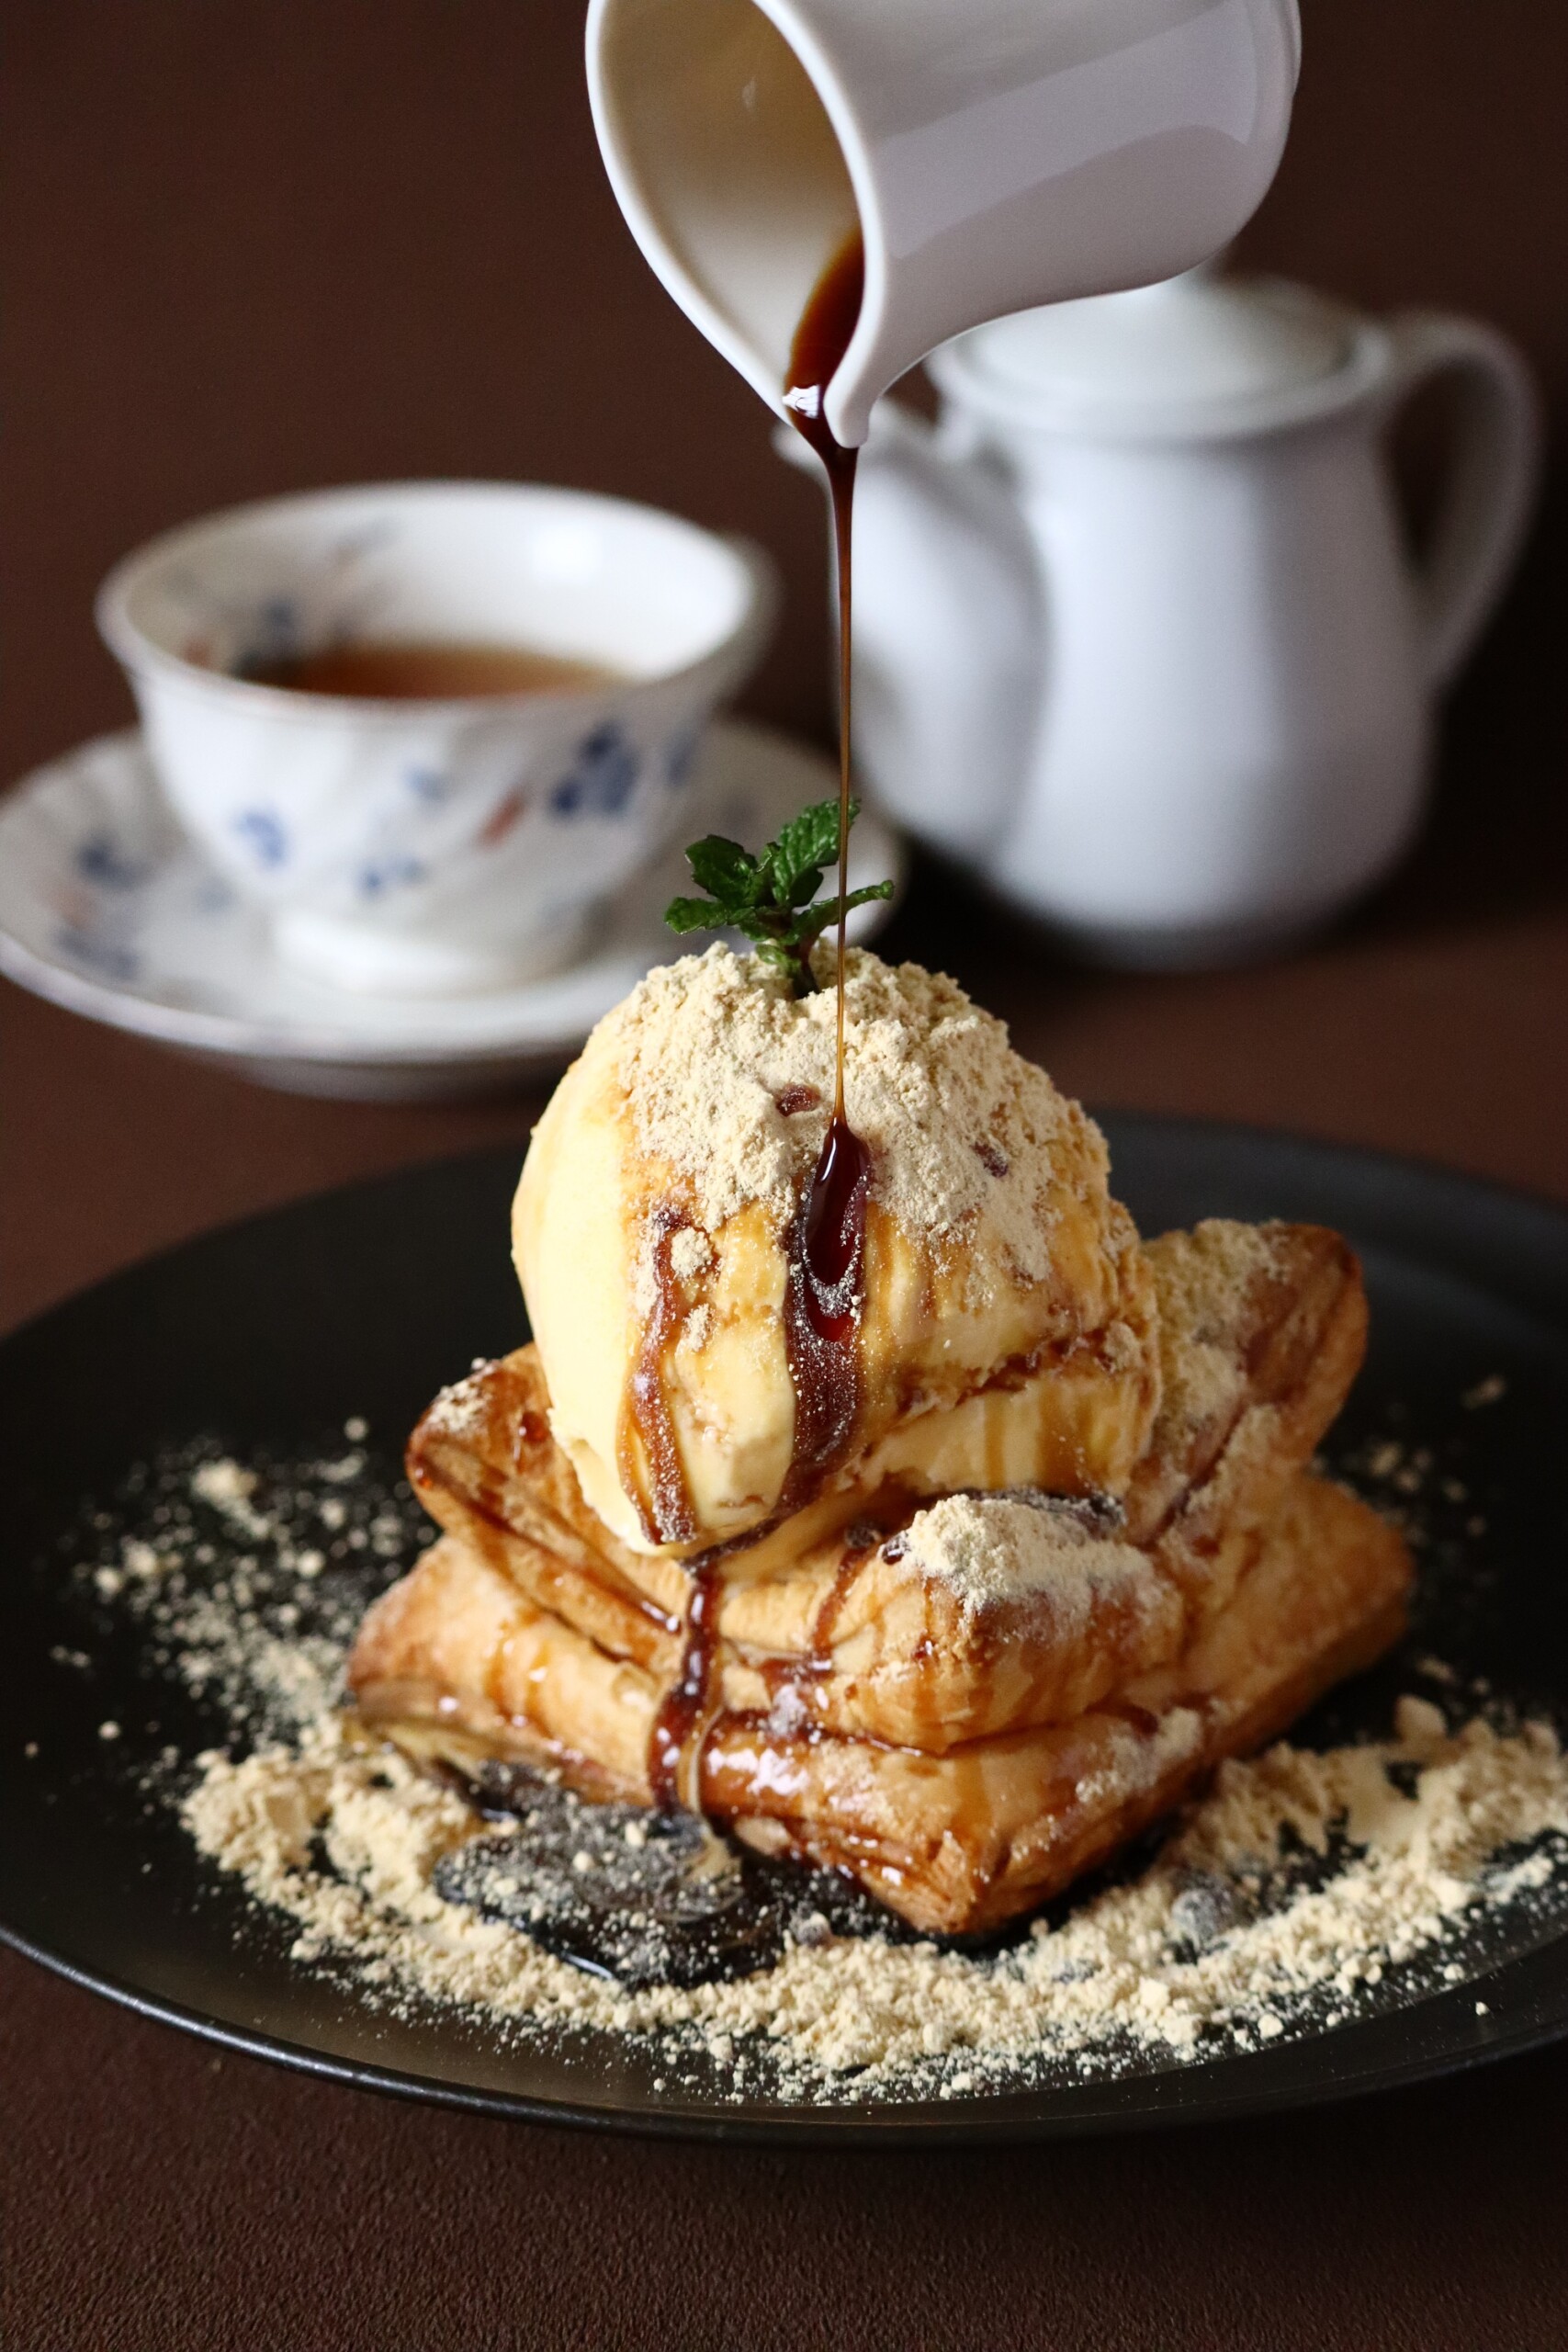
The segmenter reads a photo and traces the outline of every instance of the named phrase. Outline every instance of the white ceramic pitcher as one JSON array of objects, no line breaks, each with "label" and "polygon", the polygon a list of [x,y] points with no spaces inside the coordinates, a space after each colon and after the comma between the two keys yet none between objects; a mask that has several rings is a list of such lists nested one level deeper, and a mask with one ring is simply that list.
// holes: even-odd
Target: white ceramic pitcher
[{"label": "white ceramic pitcher", "polygon": [[929,351],[969,326],[1031,305],[1111,291],[1168,277],[1221,249],[1253,211],[1272,179],[1286,136],[1299,57],[1297,0],[591,0],[587,35],[589,85],[596,129],[614,190],[649,263],[680,305],[776,410],[796,325],[825,266],[859,224],[865,247],[864,295],[856,331],[826,394],[827,421],[842,445],[863,441],[874,400]]},{"label": "white ceramic pitcher", "polygon": [[[1537,401],[1521,358],[1493,330],[1459,319],[1418,314],[1380,324],[1291,286],[1226,282],[1200,272],[1169,285],[1005,319],[963,337],[931,362],[945,403],[936,430],[885,401],[861,463],[856,517],[856,763],[883,806],[920,836],[976,867],[999,890],[1109,960],[1172,966],[1245,956],[1320,923],[1382,875],[1408,843],[1421,814],[1434,697],[1462,661],[1507,576],[1528,516],[1538,460]],[[1387,428],[1417,387],[1451,376],[1456,408],[1442,498],[1426,559],[1407,553],[1387,463]],[[805,457],[797,435],[779,433],[781,452]]]}]

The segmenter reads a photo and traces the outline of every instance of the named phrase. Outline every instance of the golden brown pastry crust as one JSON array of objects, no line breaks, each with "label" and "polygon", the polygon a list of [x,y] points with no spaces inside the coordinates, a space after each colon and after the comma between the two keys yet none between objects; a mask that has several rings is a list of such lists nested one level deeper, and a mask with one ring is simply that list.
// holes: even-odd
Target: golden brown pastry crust
[{"label": "golden brown pastry crust", "polygon": [[[832,1497],[710,1559],[703,1571],[716,1630],[705,1705],[685,1737],[683,1793],[753,1844],[845,1869],[918,1928],[952,1934],[993,1926],[1046,1897],[1174,1803],[1219,1758],[1263,1740],[1337,1677],[1371,1660],[1399,1631],[1410,1566],[1402,1543],[1371,1511],[1303,1471],[1355,1375],[1365,1341],[1366,1306],[1356,1259],[1338,1237],[1314,1227],[1213,1223],[1150,1243],[1142,1259],[1157,1306],[1160,1409],[1119,1505],[1063,1481],[1066,1495],[931,1498],[895,1478]],[[472,1770],[486,1758],[549,1765],[589,1796],[651,1801],[650,1752],[682,1664],[696,1571],[678,1555],[637,1550],[606,1529],[584,1500],[570,1459],[553,1437],[537,1355],[527,1348],[446,1391],[414,1431],[408,1461],[417,1492],[449,1533],[367,1616],[348,1671],[363,1713],[415,1754]],[[1067,1427],[1077,1407],[1070,1363],[1058,1363],[1040,1392]]]},{"label": "golden brown pastry crust", "polygon": [[[892,1482],[856,1500],[856,1521],[818,1533],[807,1513],[724,1559],[716,1613],[728,1705],[774,1713],[790,1697],[802,1723],[933,1751],[1013,1728],[1070,1719],[1127,1679],[1176,1655],[1230,1595],[1249,1545],[1340,1406],[1364,1347],[1365,1301],[1355,1259],[1338,1237],[1315,1227],[1213,1224],[1149,1245],[1159,1299],[1164,1403],[1125,1502],[1125,1530],[1110,1521],[1080,1564],[1094,1582],[1092,1609],[1064,1611],[1048,1587],[975,1608],[897,1545],[921,1502]],[[408,1464],[416,1490],[438,1521],[577,1631],[666,1685],[678,1668],[691,1577],[683,1564],[623,1545],[584,1504],[569,1461],[551,1437],[538,1358],[527,1348],[447,1392],[413,1432]]]},{"label": "golden brown pastry crust", "polygon": [[[1244,1566],[1232,1593],[1178,1657],[1070,1721],[971,1741],[942,1754],[781,1725],[756,1713],[720,1711],[708,1724],[701,1758],[703,1808],[750,1842],[846,1870],[913,1925],[930,1932],[962,1933],[995,1925],[1046,1898],[1180,1799],[1217,1760],[1270,1737],[1333,1681],[1370,1662],[1400,1633],[1411,1566],[1403,1542],[1376,1514],[1328,1482],[1300,1476]],[[618,1660],[526,1600],[510,1577],[446,1537],[368,1615],[350,1670],[364,1716],[420,1756],[470,1769],[481,1756],[557,1767],[586,1794],[647,1801],[649,1742],[663,1690],[646,1671]]]}]

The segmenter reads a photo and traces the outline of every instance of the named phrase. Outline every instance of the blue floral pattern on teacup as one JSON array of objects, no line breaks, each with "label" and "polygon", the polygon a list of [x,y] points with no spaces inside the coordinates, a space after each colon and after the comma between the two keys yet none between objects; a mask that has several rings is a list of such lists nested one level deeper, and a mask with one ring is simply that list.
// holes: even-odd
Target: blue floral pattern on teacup
[{"label": "blue floral pattern on teacup", "polygon": [[623,813],[637,786],[640,770],[640,756],[619,725],[612,721],[595,727],[578,747],[570,768],[553,788],[549,801],[551,812],[570,819],[592,815],[615,817]]},{"label": "blue floral pattern on teacup", "polygon": [[276,870],[288,864],[289,855],[288,836],[282,820],[275,811],[263,807],[243,811],[232,820],[232,831],[249,848],[257,865],[267,870]]},{"label": "blue floral pattern on teacup", "polygon": [[684,729],[673,739],[666,752],[665,766],[666,784],[671,788],[678,788],[687,781],[691,774],[705,722],[700,722]]},{"label": "blue floral pattern on teacup", "polygon": [[414,800],[425,807],[440,807],[450,797],[453,788],[452,777],[444,770],[434,766],[416,764],[405,769],[403,780],[406,790]]},{"label": "blue floral pattern on teacup", "polygon": [[131,856],[107,828],[99,828],[84,837],[74,849],[72,859],[76,874],[84,880],[103,888],[120,891],[134,889],[145,879],[146,868],[141,861]]},{"label": "blue floral pattern on teacup", "polygon": [[232,664],[234,675],[251,678],[299,659],[306,649],[299,605],[292,596],[278,594],[268,598],[245,617],[243,639]]},{"label": "blue floral pattern on teacup", "polygon": [[56,927],[55,938],[56,949],[81,967],[106,978],[126,984],[135,983],[141,974],[141,960],[132,949],[84,925],[66,922]]},{"label": "blue floral pattern on teacup", "polygon": [[356,876],[356,890],[361,899],[373,902],[382,899],[397,889],[415,887],[428,878],[426,866],[418,859],[403,854],[366,862]]}]

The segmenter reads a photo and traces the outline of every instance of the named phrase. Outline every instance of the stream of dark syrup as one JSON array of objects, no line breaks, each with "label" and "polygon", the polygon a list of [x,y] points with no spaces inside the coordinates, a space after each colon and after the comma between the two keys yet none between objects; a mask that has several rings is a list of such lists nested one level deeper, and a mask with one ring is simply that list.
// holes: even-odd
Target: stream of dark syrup
[{"label": "stream of dark syrup", "polygon": [[[825,466],[832,500],[839,625],[840,745],[839,917],[836,950],[837,1010],[833,1108],[822,1150],[792,1232],[784,1314],[788,1354],[796,1403],[791,1464],[780,1501],[781,1515],[797,1507],[852,1442],[859,1408],[858,1325],[863,1283],[871,1151],[851,1127],[844,1106],[845,932],[851,794],[852,512],[858,451],[840,444],[826,420],[826,393],[855,332],[863,296],[864,250],[858,228],[830,260],[807,301],[792,346],[783,401],[792,422]],[[656,1804],[700,1803],[700,1746],[713,1712],[710,1699],[720,1590],[716,1563],[694,1564],[681,1668],[656,1717],[649,1744],[649,1776]],[[667,1457],[679,1466],[659,1373],[668,1337],[661,1320],[650,1317],[632,1388],[632,1407],[653,1489],[642,1518],[659,1520],[660,1541],[679,1540],[671,1522],[691,1510],[656,1474]],[[655,1239],[656,1275],[666,1280],[668,1241]],[[679,1786],[689,1743],[698,1747],[689,1770],[690,1791]]]},{"label": "stream of dark syrup", "polygon": [[864,248],[858,228],[829,263],[806,307],[793,345],[784,399],[791,421],[825,466],[831,495],[835,541],[839,631],[840,797],[835,1080],[832,1116],[794,1236],[786,1317],[798,1420],[785,1510],[803,1496],[851,1439],[859,1402],[856,1332],[863,1286],[866,1205],[871,1169],[871,1152],[850,1125],[845,1108],[845,899],[848,894],[852,675],[852,516],[858,451],[839,443],[827,420],[825,398],[859,322],[864,286]]},{"label": "stream of dark syrup", "polygon": [[[655,1718],[649,1740],[648,1774],[655,1805],[667,1810],[685,1801],[694,1811],[701,1810],[701,1738],[710,1710],[710,1691],[716,1648],[718,1603],[721,1590],[716,1560],[694,1565],[680,1669]],[[689,1787],[682,1789],[682,1761],[694,1738],[699,1744],[692,1760]]]},{"label": "stream of dark syrup", "polygon": [[840,807],[838,888],[840,906],[836,948],[837,1023],[833,1114],[809,1195],[802,1241],[810,1283],[807,1308],[821,1338],[840,1344],[852,1336],[853,1300],[843,1295],[845,1283],[857,1280],[871,1157],[846,1117],[844,1079],[845,899],[848,894],[852,677],[852,515],[858,450],[840,444],[826,419],[826,392],[844,356],[859,319],[864,283],[863,244],[858,228],[830,261],[808,301],[794,340],[783,401],[791,421],[825,466],[831,495],[835,543],[839,636]]}]

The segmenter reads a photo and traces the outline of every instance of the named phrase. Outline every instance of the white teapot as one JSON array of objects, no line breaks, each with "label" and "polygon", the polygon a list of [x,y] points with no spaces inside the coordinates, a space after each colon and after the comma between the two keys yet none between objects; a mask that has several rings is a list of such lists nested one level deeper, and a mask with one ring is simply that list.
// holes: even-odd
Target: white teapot
[{"label": "white teapot", "polygon": [[[1157,287],[1021,313],[964,334],[930,362],[944,402],[936,429],[885,401],[862,458],[855,525],[855,748],[860,772],[884,808],[1103,960],[1149,966],[1195,965],[1258,954],[1322,922],[1386,873],[1420,820],[1436,695],[1463,660],[1507,576],[1527,520],[1540,453],[1536,399],[1522,360],[1499,334],[1464,320],[1418,314],[1381,324],[1280,282],[1228,282],[1200,270]],[[1424,560],[1407,554],[1383,446],[1393,415],[1419,386],[1444,373],[1460,394],[1438,516]]]}]

